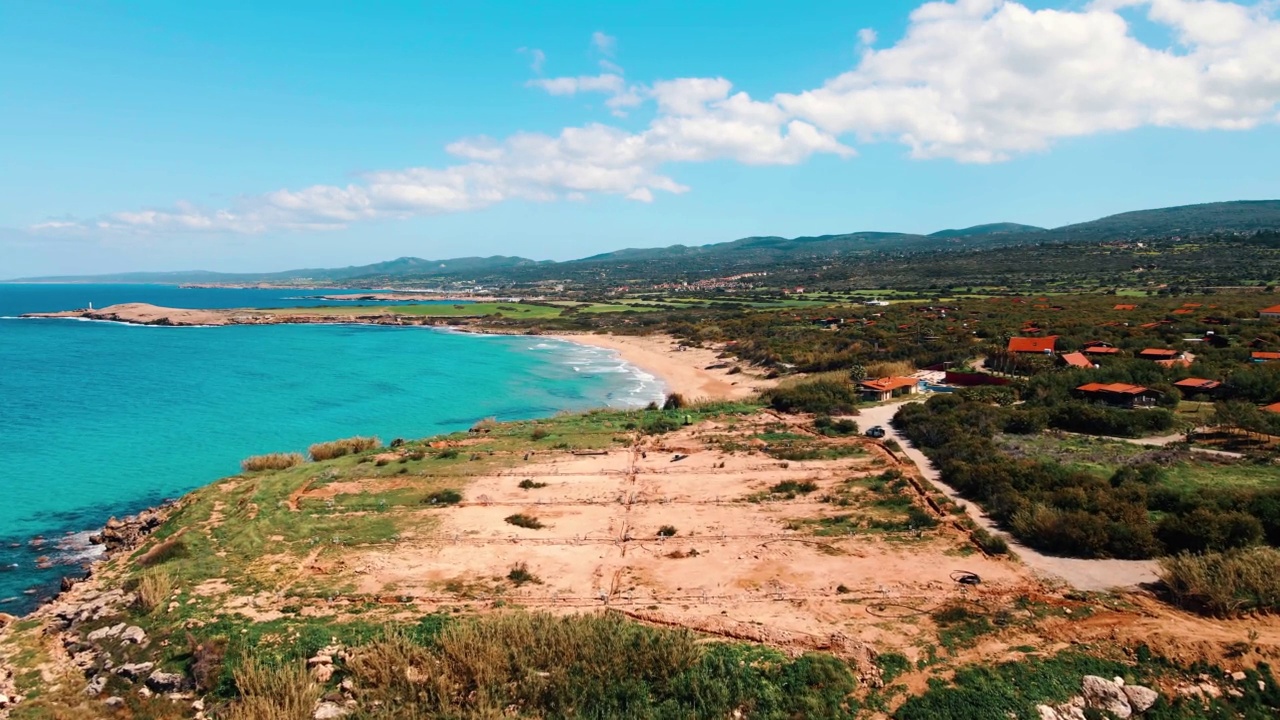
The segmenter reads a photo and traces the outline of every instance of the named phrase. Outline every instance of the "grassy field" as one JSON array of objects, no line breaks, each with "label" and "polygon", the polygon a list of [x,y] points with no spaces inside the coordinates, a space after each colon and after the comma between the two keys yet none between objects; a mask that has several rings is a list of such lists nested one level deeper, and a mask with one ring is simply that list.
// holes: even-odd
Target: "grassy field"
[{"label": "grassy field", "polygon": [[1225,458],[1211,458],[1171,447],[1147,446],[1075,435],[1057,435],[1044,434],[1035,436],[1012,435],[1001,436],[999,442],[1004,449],[1014,455],[1055,461],[1071,469],[1087,472],[1102,477],[1110,477],[1121,466],[1155,462],[1163,468],[1162,482],[1172,488],[1188,491],[1201,487],[1215,487],[1230,486],[1244,488],[1273,487],[1280,484],[1280,476],[1273,467]]}]

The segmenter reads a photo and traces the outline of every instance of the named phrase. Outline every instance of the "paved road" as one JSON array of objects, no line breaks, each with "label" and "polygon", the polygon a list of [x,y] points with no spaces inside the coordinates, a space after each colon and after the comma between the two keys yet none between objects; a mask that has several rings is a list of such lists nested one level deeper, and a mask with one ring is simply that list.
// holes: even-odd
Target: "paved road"
[{"label": "paved road", "polygon": [[906,455],[917,465],[924,477],[949,497],[963,505],[970,516],[982,527],[992,533],[1004,537],[1025,564],[1038,574],[1054,579],[1060,579],[1081,590],[1094,591],[1135,587],[1142,583],[1156,582],[1157,563],[1153,560],[1090,560],[1049,556],[1024,545],[997,528],[995,524],[977,505],[962,498],[956,490],[940,480],[939,474],[924,454],[899,435],[889,422],[902,402],[863,409],[857,419],[861,430],[878,424],[885,428],[887,437],[897,440]]}]

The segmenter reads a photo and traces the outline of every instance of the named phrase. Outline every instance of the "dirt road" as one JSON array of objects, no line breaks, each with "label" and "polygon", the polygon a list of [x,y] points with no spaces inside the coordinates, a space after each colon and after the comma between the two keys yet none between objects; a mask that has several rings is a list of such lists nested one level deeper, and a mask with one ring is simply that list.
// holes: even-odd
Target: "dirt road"
[{"label": "dirt road", "polygon": [[1152,560],[1091,560],[1050,556],[1023,545],[1003,531],[975,504],[962,498],[955,489],[941,481],[939,474],[925,455],[897,433],[889,422],[903,402],[862,409],[857,419],[860,428],[865,429],[875,425],[882,425],[886,431],[886,439],[893,438],[901,445],[906,455],[917,465],[924,477],[952,499],[962,504],[978,524],[990,532],[1002,536],[1028,567],[1039,574],[1060,579],[1081,590],[1094,591],[1132,587],[1156,581],[1156,562]]}]

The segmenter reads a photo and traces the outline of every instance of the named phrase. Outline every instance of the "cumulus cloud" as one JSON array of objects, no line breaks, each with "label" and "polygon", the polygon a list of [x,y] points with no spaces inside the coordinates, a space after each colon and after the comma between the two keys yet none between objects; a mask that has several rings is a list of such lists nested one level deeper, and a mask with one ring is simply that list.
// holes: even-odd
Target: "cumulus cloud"
[{"label": "cumulus cloud", "polygon": [[[788,112],[836,135],[852,134],[864,142],[889,140],[904,143],[916,158],[948,158],[969,162],[993,162],[1048,148],[1055,139],[1152,126],[1204,129],[1244,129],[1275,120],[1280,91],[1280,26],[1265,7],[1206,0],[1099,0],[1079,11],[1031,10],[1021,4],[996,0],[961,0],[928,3],[914,11],[905,37],[890,48],[866,51],[857,67],[813,90],[777,96],[776,101]],[[1144,6],[1150,21],[1174,31],[1179,47],[1158,49],[1139,42],[1118,9]]]},{"label": "cumulus cloud", "polygon": [[[592,36],[591,47],[606,57],[600,74],[532,79],[528,84],[558,97],[601,92],[614,114],[651,104],[654,117],[635,132],[596,122],[551,133],[524,132],[506,138],[468,137],[445,147],[457,164],[365,173],[344,186],[323,185],[242,198],[219,210],[180,203],[168,208],[121,212],[83,223],[58,219],[31,229],[51,233],[98,230],[259,232],[270,229],[334,229],[361,221],[474,210],[512,199],[542,202],[611,195],[647,203],[689,189],[669,175],[671,165],[722,160],[755,165],[796,164],[819,154],[853,158],[853,143],[900,142],[914,158],[989,163],[1048,149],[1057,139],[1152,126],[1237,131],[1280,121],[1280,27],[1274,2],[1250,6],[1219,0],[1095,0],[1076,10],[1034,9],[1006,0],[957,0],[924,3],[913,12],[903,38],[878,50],[874,29],[857,31],[860,54],[853,68],[814,88],[756,99],[719,77],[681,78],[631,84],[613,60],[617,41],[601,32]],[[1135,36],[1124,14],[1138,11],[1175,39],[1171,47],[1146,45]],[[544,57],[540,51],[528,51],[539,70]]]}]

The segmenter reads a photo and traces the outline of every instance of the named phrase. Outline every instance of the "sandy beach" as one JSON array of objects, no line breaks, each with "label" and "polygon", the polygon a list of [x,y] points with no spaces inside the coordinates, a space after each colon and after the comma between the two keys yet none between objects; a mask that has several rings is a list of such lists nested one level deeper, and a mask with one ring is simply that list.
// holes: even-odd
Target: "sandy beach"
[{"label": "sandy beach", "polygon": [[[747,398],[774,385],[776,381],[763,378],[757,371],[740,362],[718,358],[719,350],[680,347],[675,339],[667,335],[631,336],[588,334],[563,334],[549,336],[563,340],[616,351],[624,360],[661,379],[669,392],[682,394],[687,400],[707,399],[728,400]],[[740,368],[741,372],[730,374],[734,367]],[[707,369],[716,365],[726,365],[722,368]]]}]

